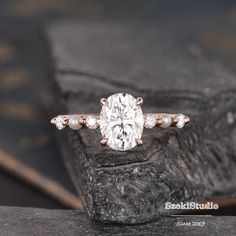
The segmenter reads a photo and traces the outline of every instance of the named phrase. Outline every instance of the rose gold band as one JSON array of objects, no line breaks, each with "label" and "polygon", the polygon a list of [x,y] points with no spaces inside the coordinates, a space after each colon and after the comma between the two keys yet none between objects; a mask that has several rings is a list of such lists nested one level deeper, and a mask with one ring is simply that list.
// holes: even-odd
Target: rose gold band
[{"label": "rose gold band", "polygon": [[[51,123],[56,125],[58,129],[61,129],[67,126],[72,129],[78,130],[79,129],[83,127],[93,128],[97,128],[99,125],[100,114],[67,114],[65,115],[60,115],[51,119]],[[181,114],[163,113],[145,113],[143,114],[144,118],[144,127],[148,128],[152,128],[145,125],[145,121],[146,122],[146,124],[148,119],[152,118],[156,121],[154,126],[163,128],[167,128],[171,126],[173,127],[183,128],[177,125],[180,121],[180,116],[181,118],[181,126],[183,126],[188,123],[189,123],[190,119],[189,117]],[[89,127],[89,121],[92,122],[96,122],[97,124],[94,123],[93,126]]]}]

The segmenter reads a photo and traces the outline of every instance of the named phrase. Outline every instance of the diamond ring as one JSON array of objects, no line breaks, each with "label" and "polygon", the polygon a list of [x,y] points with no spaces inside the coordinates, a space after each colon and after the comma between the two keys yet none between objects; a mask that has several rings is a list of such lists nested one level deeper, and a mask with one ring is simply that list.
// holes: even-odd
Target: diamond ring
[{"label": "diamond ring", "polygon": [[140,97],[136,98],[129,94],[121,93],[116,93],[107,98],[102,98],[100,101],[102,108],[100,114],[84,114],[64,115],[60,115],[52,119],[51,122],[53,124],[60,130],[67,126],[74,130],[78,130],[84,127],[91,129],[95,129],[99,127],[102,135],[101,144],[106,145],[115,150],[121,151],[125,151],[133,148],[137,145],[142,145],[142,136],[144,127],[150,129],[155,127],[166,128],[171,126],[181,128],[190,121],[189,117],[182,114],[156,113],[143,113],[141,107],[143,103],[143,99]]}]

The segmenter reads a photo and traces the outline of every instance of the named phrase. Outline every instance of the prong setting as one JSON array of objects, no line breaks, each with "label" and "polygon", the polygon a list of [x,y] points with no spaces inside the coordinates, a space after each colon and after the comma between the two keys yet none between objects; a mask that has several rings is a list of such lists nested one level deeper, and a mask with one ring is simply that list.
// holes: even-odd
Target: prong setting
[{"label": "prong setting", "polygon": [[101,98],[100,100],[100,104],[106,106],[107,104],[107,99],[105,98]]},{"label": "prong setting", "polygon": [[189,117],[185,117],[185,122],[187,125],[190,121],[190,118]]},{"label": "prong setting", "polygon": [[136,105],[138,106],[142,106],[143,104],[143,98],[142,97],[138,97],[136,100]]},{"label": "prong setting", "polygon": [[101,145],[104,146],[107,144],[108,140],[109,139],[103,138],[100,142]]},{"label": "prong setting", "polygon": [[85,125],[86,119],[84,117],[80,117],[79,119],[79,123],[83,126]]},{"label": "prong setting", "polygon": [[178,122],[178,116],[175,116],[175,118],[174,116],[172,120],[174,125],[176,125]]},{"label": "prong setting", "polygon": [[158,117],[156,120],[156,122],[158,126],[162,125],[163,121],[162,121],[161,117]]},{"label": "prong setting", "polygon": [[138,146],[143,145],[143,141],[140,139],[136,139],[136,142]]},{"label": "prong setting", "polygon": [[55,124],[56,120],[55,118],[52,118],[50,122],[51,124]]}]

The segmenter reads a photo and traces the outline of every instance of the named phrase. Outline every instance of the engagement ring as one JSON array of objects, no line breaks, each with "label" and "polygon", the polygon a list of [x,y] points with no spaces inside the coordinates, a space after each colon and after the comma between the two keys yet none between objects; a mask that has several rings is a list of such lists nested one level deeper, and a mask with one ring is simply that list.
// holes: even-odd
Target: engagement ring
[{"label": "engagement ring", "polygon": [[190,122],[189,117],[182,114],[156,113],[143,113],[141,107],[143,103],[143,99],[140,97],[136,98],[131,95],[123,93],[116,93],[107,98],[102,98],[100,101],[102,108],[100,114],[80,114],[60,115],[52,119],[51,122],[53,124],[60,130],[67,126],[74,130],[78,130],[84,127],[91,129],[95,129],[99,127],[102,135],[102,138],[100,142],[103,145],[107,145],[111,148],[118,151],[125,151],[133,148],[137,145],[142,145],[142,136],[144,127],[150,129],[156,127],[165,128],[172,127],[183,128],[185,124]]}]

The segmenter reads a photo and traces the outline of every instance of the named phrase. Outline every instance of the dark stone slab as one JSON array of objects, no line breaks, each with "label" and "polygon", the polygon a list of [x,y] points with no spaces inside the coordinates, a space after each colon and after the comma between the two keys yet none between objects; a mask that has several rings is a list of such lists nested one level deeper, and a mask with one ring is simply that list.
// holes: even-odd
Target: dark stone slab
[{"label": "dark stone slab", "polygon": [[216,53],[211,53],[205,46],[203,35],[211,29],[225,30],[225,26],[222,20],[223,14],[218,9],[197,19],[193,17],[187,20],[186,15],[180,16],[161,17],[154,23],[150,24],[94,23],[61,22],[49,28],[49,38],[55,65],[56,96],[54,109],[55,113],[75,113],[100,112],[98,102],[101,97],[105,97],[115,92],[127,92],[144,98],[144,111],[173,112],[180,112],[191,116],[191,125],[181,130],[173,128],[164,130],[155,129],[151,130],[145,130],[143,137],[144,145],[125,152],[117,152],[105,147],[101,147],[99,143],[101,136],[99,130],[88,130],[84,129],[79,132],[68,130],[61,131],[59,137],[59,143],[72,178],[78,190],[82,194],[84,202],[90,216],[94,219],[106,222],[133,223],[144,222],[155,219],[161,215],[172,214],[176,211],[165,209],[165,202],[198,201],[204,201],[208,199],[234,196],[236,188],[236,150],[234,145],[236,138],[236,89],[235,74],[221,63],[213,59]]},{"label": "dark stone slab", "polygon": [[156,235],[182,235],[180,236],[189,235],[204,235],[206,234],[210,236],[223,235],[235,235],[236,231],[235,227],[236,223],[236,217],[224,216],[183,216],[163,217],[156,221],[148,224],[132,225],[120,225],[104,224],[96,222],[91,222],[86,214],[70,210],[51,210],[32,208],[0,207],[0,221],[1,235],[22,236],[29,236],[53,235],[51,236],[63,235],[78,236],[76,235],[90,236],[94,235],[101,236],[108,236],[112,235],[121,236]]}]

